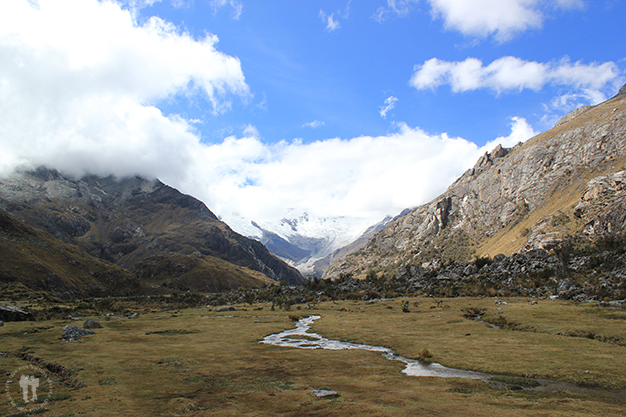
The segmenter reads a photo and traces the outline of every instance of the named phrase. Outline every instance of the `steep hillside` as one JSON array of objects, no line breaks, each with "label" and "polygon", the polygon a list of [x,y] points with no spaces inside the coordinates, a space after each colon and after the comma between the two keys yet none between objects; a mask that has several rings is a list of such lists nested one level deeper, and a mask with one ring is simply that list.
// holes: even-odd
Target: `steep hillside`
[{"label": "steep hillside", "polygon": [[[171,257],[174,263],[179,261],[178,255],[191,256],[195,267],[207,267],[206,259],[214,259],[208,264],[216,264],[217,260],[230,263],[232,271],[248,271],[245,279],[263,283],[266,279],[259,280],[259,273],[272,280],[296,283],[305,281],[300,273],[273,255],[260,243],[237,234],[221,221],[201,202],[158,181],[150,181],[137,177],[120,179],[112,178],[86,177],[79,180],[64,177],[57,171],[41,168],[35,172],[15,174],[11,177],[0,181],[0,207],[29,224],[44,230],[64,242],[74,244],[92,255],[142,275],[141,269],[147,259],[158,256],[154,263],[164,265],[163,258]],[[234,277],[226,288],[237,287]],[[223,279],[221,284],[206,284],[210,287],[226,285]]]},{"label": "steep hillside", "polygon": [[[322,277],[325,271],[332,263],[349,255],[366,246],[371,238],[377,233],[384,229],[393,219],[391,217],[387,217],[380,222],[370,227],[358,238],[349,244],[336,250],[324,258],[318,260],[313,264],[314,268],[313,271],[315,276]],[[406,210],[396,217],[396,219],[401,217],[406,214]]]},{"label": "steep hillside", "polygon": [[366,247],[332,264],[325,273],[324,278],[335,278],[341,275],[363,276],[371,270],[395,270],[406,265],[432,266],[502,253],[508,255],[533,249],[552,249],[566,236],[582,233],[592,237],[618,232],[624,227],[622,174],[617,172],[626,170],[626,87],[617,96],[597,106],[581,108],[564,117],[554,128],[510,149],[498,148],[480,158],[474,167],[466,172],[440,196],[392,223],[372,238]]},{"label": "steep hillside", "polygon": [[95,258],[73,245],[62,242],[45,232],[31,227],[0,210],[0,285],[20,283],[34,290],[43,290],[61,298],[70,299],[86,297],[101,297],[109,295],[119,296],[144,293],[144,288],[133,274],[114,264]]}]

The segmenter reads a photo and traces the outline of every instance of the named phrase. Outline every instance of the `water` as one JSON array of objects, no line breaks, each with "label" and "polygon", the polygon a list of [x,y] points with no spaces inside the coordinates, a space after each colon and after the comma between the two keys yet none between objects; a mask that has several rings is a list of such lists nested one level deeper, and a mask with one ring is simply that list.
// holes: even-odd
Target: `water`
[{"label": "water", "polygon": [[379,352],[386,358],[390,360],[399,361],[406,365],[402,372],[410,376],[453,377],[471,379],[478,379],[486,381],[494,375],[482,373],[455,369],[446,367],[436,363],[423,363],[416,360],[409,359],[401,356],[391,349],[385,347],[339,341],[325,338],[317,333],[310,333],[308,332],[313,322],[322,317],[318,315],[313,315],[298,321],[295,329],[286,330],[280,333],[267,336],[260,342],[277,346],[305,349],[319,349],[338,350],[355,349],[375,352]]}]

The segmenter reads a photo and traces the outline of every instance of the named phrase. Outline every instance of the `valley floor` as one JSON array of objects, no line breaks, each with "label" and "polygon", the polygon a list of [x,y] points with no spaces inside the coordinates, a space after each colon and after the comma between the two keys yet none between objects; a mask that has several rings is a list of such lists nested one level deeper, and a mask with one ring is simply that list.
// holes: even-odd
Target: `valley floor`
[{"label": "valley floor", "polygon": [[[496,301],[492,298],[459,298],[438,300],[416,297],[377,302],[349,301],[319,303],[310,309],[272,310],[270,304],[237,305],[234,311],[217,311],[219,307],[177,309],[136,309],[140,314],[130,319],[119,313],[83,310],[79,320],[57,319],[29,322],[7,322],[0,330],[0,383],[8,380],[14,370],[29,364],[48,369],[53,389],[51,400],[38,412],[51,416],[278,416],[362,415],[367,416],[485,416],[626,416],[626,310],[587,304],[541,300],[531,303],[522,297]],[[408,358],[418,358],[426,348],[433,356],[429,359],[447,366],[508,376],[551,379],[574,385],[546,391],[541,387],[518,389],[528,379],[510,378],[510,384],[453,378],[411,377],[402,373],[403,364],[385,359],[379,353],[354,350],[310,350],[280,347],[258,343],[266,336],[295,326],[293,320],[313,314],[322,316],[312,325],[312,331],[333,339],[388,347]],[[67,324],[79,326],[90,316],[105,326],[73,343],[61,341],[61,332]],[[4,392],[0,398],[0,416],[22,415],[15,409]],[[317,399],[310,391],[323,388],[339,393],[335,398]],[[472,313],[480,313],[481,320],[500,325],[499,329],[473,319]]]}]

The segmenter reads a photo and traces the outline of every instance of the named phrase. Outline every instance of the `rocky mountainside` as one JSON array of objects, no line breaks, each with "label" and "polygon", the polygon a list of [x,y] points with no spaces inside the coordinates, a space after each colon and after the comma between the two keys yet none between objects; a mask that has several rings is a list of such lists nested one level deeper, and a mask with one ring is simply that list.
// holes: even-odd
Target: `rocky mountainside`
[{"label": "rocky mountainside", "polygon": [[598,105],[578,109],[563,118],[554,128],[510,149],[499,147],[481,157],[473,168],[467,171],[439,197],[396,220],[372,238],[366,247],[333,263],[324,274],[324,278],[336,278],[340,276],[364,276],[370,271],[395,273],[413,268],[434,270],[450,264],[466,262],[474,258],[522,254],[532,250],[552,250],[565,238],[575,235],[593,239],[621,232],[626,224],[626,207],[623,181],[626,168],[626,85],[616,97]]},{"label": "rocky mountainside", "polygon": [[121,296],[145,293],[143,285],[133,274],[118,266],[91,256],[74,245],[62,242],[45,232],[29,226],[0,210],[0,289],[5,285],[20,284],[34,290],[44,291],[61,298],[70,299],[88,297]]},{"label": "rocky mountainside", "polygon": [[154,285],[166,284],[173,288],[206,291],[216,291],[237,287],[245,281],[248,285],[261,285],[270,281],[284,281],[291,284],[303,283],[306,279],[297,271],[272,254],[259,242],[237,234],[215,216],[203,203],[156,180],[151,181],[137,177],[120,179],[112,178],[86,177],[79,180],[65,177],[55,170],[41,168],[33,172],[16,174],[0,181],[0,208],[31,226],[44,230],[59,240],[76,246],[93,256],[120,266]]},{"label": "rocky mountainside", "polygon": [[[338,249],[337,249],[325,257],[318,260],[313,263],[313,275],[317,277],[322,277],[325,270],[336,260],[341,259],[354,252],[366,246],[370,239],[377,233],[384,229],[393,220],[391,217],[387,217],[376,224],[371,226],[358,238],[351,243]],[[406,209],[405,211],[395,218],[396,220],[409,212]]]}]

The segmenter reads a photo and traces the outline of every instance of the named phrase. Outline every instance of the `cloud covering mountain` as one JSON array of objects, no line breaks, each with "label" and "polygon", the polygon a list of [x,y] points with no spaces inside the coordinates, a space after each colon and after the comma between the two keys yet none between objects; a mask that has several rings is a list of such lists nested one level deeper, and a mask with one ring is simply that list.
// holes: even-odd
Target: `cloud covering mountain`
[{"label": "cloud covering mountain", "polygon": [[[478,144],[444,132],[432,133],[390,117],[405,100],[386,92],[385,107],[379,98],[371,111],[376,119],[390,118],[387,133],[340,138],[333,135],[317,140],[267,138],[254,124],[246,124],[238,134],[224,134],[222,141],[209,141],[203,133],[214,119],[260,99],[248,82],[241,59],[220,51],[218,37],[207,30],[200,36],[157,16],[143,17],[141,11],[159,1],[125,3],[90,0],[19,0],[0,3],[0,175],[7,175],[16,168],[32,169],[45,164],[77,177],[86,174],[127,176],[136,174],[161,180],[199,198],[227,222],[243,230],[253,220],[263,226],[279,219],[308,215],[321,218],[348,216],[359,219],[363,227],[429,200],[474,163],[479,156],[499,143],[509,147],[536,134],[525,118],[509,115],[511,134]],[[621,72],[616,63],[540,62],[508,56],[486,64],[474,57],[461,62],[432,58],[407,71],[404,82],[414,92],[449,84],[454,92],[488,89],[500,93],[528,88],[538,90],[551,83],[570,86],[588,102],[599,102],[612,85],[620,82]],[[446,28],[477,37],[495,36],[500,42],[525,29],[539,27],[547,11],[540,1],[506,1],[524,12],[516,16],[499,6],[486,16],[457,14],[458,1],[429,1],[434,20],[443,19]],[[228,6],[231,19],[239,19],[247,9],[244,2],[212,1],[213,14]],[[200,120],[170,109],[180,102],[208,109],[209,116]],[[384,8],[390,15],[406,16],[416,4],[389,0]],[[314,116],[297,125],[316,132],[333,126]],[[334,32],[346,30],[355,6],[348,3]],[[581,1],[556,1],[551,10],[580,8]],[[479,22],[491,22],[483,32],[476,29]],[[488,8],[496,3],[485,1],[479,3]]]}]

